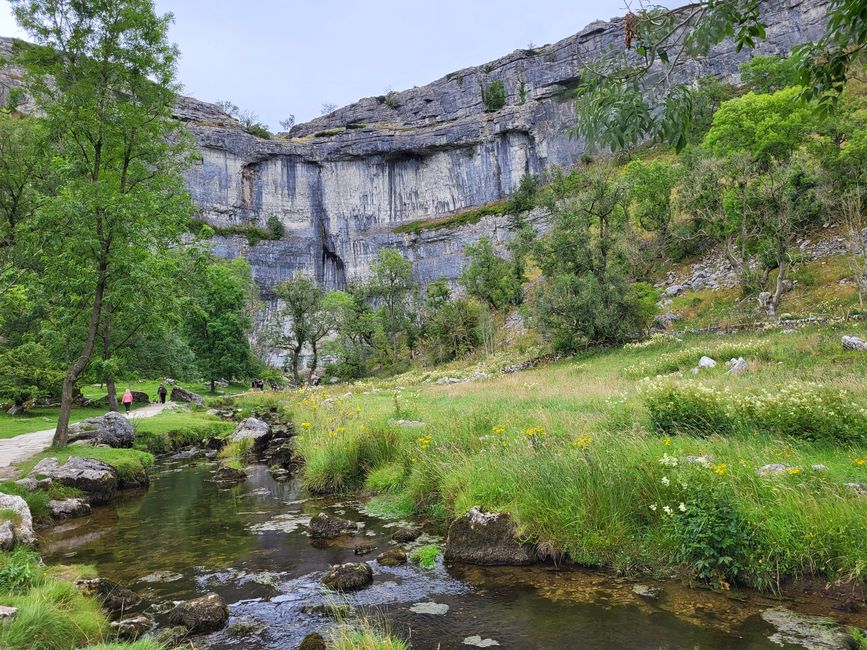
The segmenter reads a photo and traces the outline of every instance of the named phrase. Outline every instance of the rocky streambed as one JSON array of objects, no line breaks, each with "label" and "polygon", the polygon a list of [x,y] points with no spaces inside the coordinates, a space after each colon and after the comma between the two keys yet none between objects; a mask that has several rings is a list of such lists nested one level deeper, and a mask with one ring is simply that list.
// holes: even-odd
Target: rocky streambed
[{"label": "rocky streambed", "polygon": [[[403,553],[425,545],[442,544],[445,532],[418,526],[418,522],[385,519],[371,515],[359,501],[309,497],[297,479],[276,480],[266,465],[252,465],[241,483],[229,487],[213,479],[219,465],[205,456],[184,452],[157,461],[148,492],[124,493],[107,505],[94,507],[90,515],[66,521],[40,533],[40,549],[47,562],[92,564],[102,577],[134,592],[112,591],[116,618],[138,621],[125,624],[169,635],[181,623],[196,629],[195,648],[295,648],[309,633],[325,633],[338,619],[349,621],[360,615],[384,623],[417,648],[510,647],[515,648],[710,648],[847,647],[849,640],[843,628],[812,617],[831,615],[847,624],[866,627],[867,616],[862,605],[847,613],[831,609],[834,603],[806,597],[784,602],[753,593],[724,593],[692,589],[676,583],[638,582],[595,571],[542,565],[511,567],[482,567],[438,559],[431,570],[406,562]],[[345,579],[339,592],[322,583]],[[201,599],[192,609],[178,602]],[[516,552],[505,545],[502,552]]]}]

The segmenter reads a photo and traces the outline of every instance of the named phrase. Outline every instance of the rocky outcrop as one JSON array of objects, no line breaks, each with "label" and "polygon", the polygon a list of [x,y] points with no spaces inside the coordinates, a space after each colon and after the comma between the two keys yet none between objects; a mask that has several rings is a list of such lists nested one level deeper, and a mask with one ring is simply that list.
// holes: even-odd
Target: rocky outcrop
[{"label": "rocky outcrop", "polygon": [[112,613],[120,613],[141,604],[141,597],[133,591],[115,582],[102,578],[84,579],[76,581],[76,585],[85,595],[97,598],[100,602],[104,609]]},{"label": "rocky outcrop", "polygon": [[249,441],[251,451],[255,454],[262,452],[268,445],[272,436],[271,426],[265,421],[252,417],[248,417],[239,423],[232,435],[231,440],[235,442]]},{"label": "rocky outcrop", "polygon": [[182,625],[194,634],[213,632],[222,628],[228,620],[229,611],[224,599],[213,591],[204,596],[179,603],[169,613],[168,617],[170,622],[175,625]]},{"label": "rocky outcrop", "polygon": [[203,397],[193,392],[178,386],[173,386],[171,391],[170,398],[171,401],[197,404],[198,405],[204,406],[205,402]]},{"label": "rocky outcrop", "polygon": [[94,444],[102,444],[117,448],[127,448],[132,446],[135,431],[127,417],[117,412],[110,412],[102,416],[86,419],[74,424],[69,427],[69,442],[74,442],[84,440],[90,441]]},{"label": "rocky outcrop", "polygon": [[535,563],[536,555],[533,546],[519,541],[516,537],[515,527],[508,514],[502,513],[487,513],[474,506],[469,512],[453,521],[449,528],[444,555],[446,561],[462,562],[479,565],[525,565]]},{"label": "rocky outcrop", "polygon": [[[174,114],[185,122],[197,142],[201,160],[186,172],[187,186],[204,220],[219,229],[240,226],[267,227],[268,217],[275,216],[283,226],[284,236],[251,245],[242,234],[215,237],[214,251],[225,258],[246,257],[271,309],[277,307],[273,286],[297,273],[310,275],[328,288],[342,288],[349,279],[363,279],[370,274],[370,263],[381,247],[395,247],[413,263],[414,276],[423,284],[442,277],[455,283],[464,263],[463,247],[487,235],[501,248],[512,235],[512,219],[491,216],[460,227],[401,233],[394,228],[412,221],[434,219],[508,197],[526,173],[537,175],[552,166],[571,167],[585,152],[585,142],[568,134],[576,122],[573,96],[586,64],[611,52],[623,52],[624,22],[617,19],[592,23],[578,33],[553,44],[517,51],[485,64],[456,71],[426,85],[382,96],[364,98],[270,140],[258,139],[214,105],[187,97],[178,98]],[[767,0],[761,3],[768,39],[758,45],[757,53],[787,54],[796,45],[818,37],[824,28],[826,0],[803,2]],[[749,57],[747,49],[738,53],[731,41],[713,47],[708,55],[679,68],[676,82],[713,74],[727,82],[737,81],[738,65]],[[489,111],[482,94],[492,83],[503,83],[505,105]],[[1,75],[10,89],[21,84],[21,72],[8,67]],[[538,228],[545,228],[545,212],[535,211],[528,218]],[[0,38],[0,55],[11,54],[11,40]],[[171,399],[191,402],[176,388]]]},{"label": "rocky outcrop", "polygon": [[0,549],[9,550],[17,544],[33,545],[35,541],[31,512],[27,503],[22,497],[0,493],[0,511],[4,511],[4,516],[0,517]]},{"label": "rocky outcrop", "polygon": [[91,513],[91,506],[86,500],[79,498],[71,498],[62,500],[50,500],[48,506],[53,519],[56,521],[86,516]]},{"label": "rocky outcrop", "polygon": [[85,493],[90,503],[94,505],[99,505],[107,503],[113,498],[118,486],[117,471],[111,466],[96,460],[83,458],[78,456],[71,456],[64,464],[60,464],[57,459],[51,458],[44,459],[37,464],[30,473],[30,477],[37,479],[48,478],[62,485],[75,488]]},{"label": "rocky outcrop", "polygon": [[320,513],[312,518],[308,527],[311,537],[315,538],[326,539],[335,538],[344,535],[353,534],[357,532],[357,524],[351,521],[327,515],[326,513]]},{"label": "rocky outcrop", "polygon": [[371,584],[373,580],[373,575],[371,567],[365,563],[344,563],[346,564],[337,565],[330,567],[321,581],[324,586],[336,591],[346,592],[359,590]]}]

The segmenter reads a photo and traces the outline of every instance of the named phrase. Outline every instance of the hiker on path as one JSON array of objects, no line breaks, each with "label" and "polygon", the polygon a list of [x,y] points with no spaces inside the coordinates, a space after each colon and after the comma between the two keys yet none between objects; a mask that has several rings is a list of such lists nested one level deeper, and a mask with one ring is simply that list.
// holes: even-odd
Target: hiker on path
[{"label": "hiker on path", "polygon": [[161,405],[166,403],[167,390],[161,382],[158,388],[158,394]]},{"label": "hiker on path", "polygon": [[122,400],[127,415],[130,411],[131,405],[133,402],[133,396],[129,387],[128,386],[123,395]]}]

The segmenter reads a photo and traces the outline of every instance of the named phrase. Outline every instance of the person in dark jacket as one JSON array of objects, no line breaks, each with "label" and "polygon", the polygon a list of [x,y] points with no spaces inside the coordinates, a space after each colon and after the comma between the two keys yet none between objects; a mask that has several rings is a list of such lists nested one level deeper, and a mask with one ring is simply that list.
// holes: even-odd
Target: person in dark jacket
[{"label": "person in dark jacket", "polygon": [[159,386],[157,391],[161,405],[166,403],[167,390],[163,384],[161,383]]}]

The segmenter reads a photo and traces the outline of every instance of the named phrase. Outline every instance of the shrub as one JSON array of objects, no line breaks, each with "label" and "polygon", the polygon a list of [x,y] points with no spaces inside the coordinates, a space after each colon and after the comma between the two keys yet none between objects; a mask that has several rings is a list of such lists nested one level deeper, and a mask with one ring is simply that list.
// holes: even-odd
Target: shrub
[{"label": "shrub", "polygon": [[285,232],[285,228],[281,220],[277,216],[272,214],[268,217],[267,221],[267,225],[272,235],[273,239],[278,239],[282,238]]},{"label": "shrub", "polygon": [[486,86],[482,86],[482,99],[485,106],[486,112],[494,112],[500,109],[504,106],[506,101],[505,88],[502,80],[495,80]]},{"label": "shrub", "polygon": [[750,565],[749,559],[755,544],[754,535],[751,527],[740,514],[729,496],[716,489],[706,486],[700,489],[692,489],[692,496],[683,503],[684,511],[671,518],[678,544],[674,553],[674,561],[688,565],[697,578],[718,587],[726,588],[746,573]]},{"label": "shrub", "polygon": [[680,434],[707,435],[718,433],[731,433],[734,429],[734,420],[723,396],[716,390],[700,384],[681,386],[674,384],[662,384],[649,390],[644,400],[649,412],[651,421],[656,430],[665,435]]},{"label": "shrub", "polygon": [[27,593],[38,581],[42,575],[39,556],[32,550],[19,546],[11,552],[0,555],[0,592],[15,594]]}]

